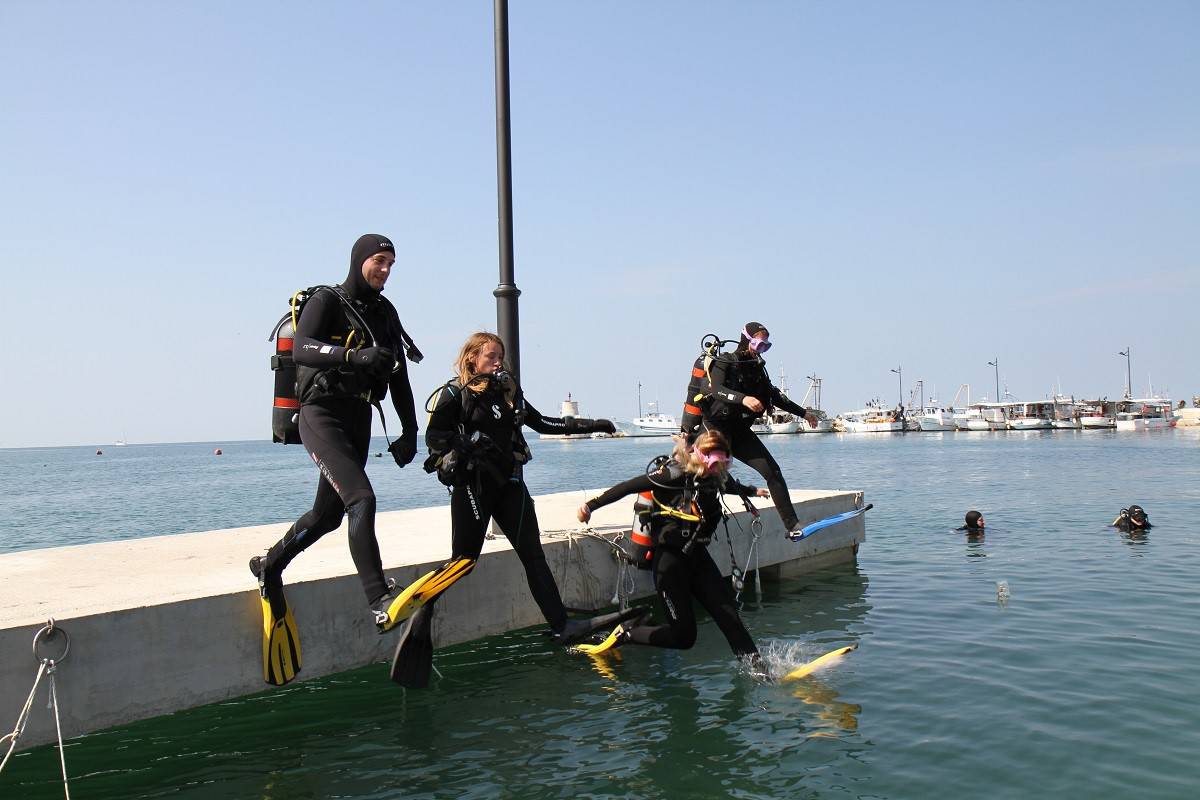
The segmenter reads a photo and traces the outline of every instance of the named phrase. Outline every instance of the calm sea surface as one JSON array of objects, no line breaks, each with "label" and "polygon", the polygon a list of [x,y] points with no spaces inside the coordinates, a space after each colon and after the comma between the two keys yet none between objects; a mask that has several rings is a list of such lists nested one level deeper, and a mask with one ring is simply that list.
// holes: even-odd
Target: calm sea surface
[{"label": "calm sea surface", "polygon": [[[683,653],[628,647],[604,664],[560,651],[534,628],[438,651],[435,662],[443,676],[427,691],[406,692],[388,682],[383,664],[70,741],[66,756],[73,798],[450,798],[701,797],[763,798],[1092,797],[1195,798],[1200,782],[1200,429],[1139,433],[1063,432],[789,436],[768,438],[793,487],[860,488],[874,505],[858,564],[751,592],[743,612],[748,625],[778,672],[840,645],[858,643],[859,649],[803,685],[761,684],[739,672],[716,626],[703,621],[697,648]],[[236,443],[143,446],[0,451],[0,552],[274,522],[282,529],[310,503],[317,473],[299,447]],[[535,441],[528,481],[534,494],[607,485],[638,473],[665,441],[643,439],[575,442]],[[0,798],[61,798],[57,749],[41,748],[17,756],[0,777]],[[444,489],[414,466],[399,472],[385,455],[369,466],[384,511],[445,502]],[[1155,527],[1138,540],[1106,527],[1122,506],[1144,505]],[[969,507],[985,511],[989,533],[975,543],[952,531]],[[997,602],[997,581],[1010,586],[1008,604]]]}]

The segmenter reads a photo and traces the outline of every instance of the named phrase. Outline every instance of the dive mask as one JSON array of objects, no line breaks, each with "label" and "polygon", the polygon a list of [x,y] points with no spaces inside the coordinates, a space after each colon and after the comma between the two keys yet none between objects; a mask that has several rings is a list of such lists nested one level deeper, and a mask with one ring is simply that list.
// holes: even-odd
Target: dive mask
[{"label": "dive mask", "polygon": [[691,452],[702,461],[705,466],[706,470],[711,470],[715,465],[729,463],[730,457],[727,453],[717,450],[712,451],[706,454],[694,447]]},{"label": "dive mask", "polygon": [[765,352],[771,348],[772,343],[766,338],[757,339],[750,335],[744,327],[742,334],[748,341],[748,347],[751,352],[757,355]]}]

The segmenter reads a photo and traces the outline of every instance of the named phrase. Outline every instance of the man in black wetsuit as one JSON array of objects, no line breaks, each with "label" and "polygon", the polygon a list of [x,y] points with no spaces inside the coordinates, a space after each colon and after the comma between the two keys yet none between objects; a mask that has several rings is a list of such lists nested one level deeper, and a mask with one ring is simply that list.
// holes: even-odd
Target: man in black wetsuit
[{"label": "man in black wetsuit", "polygon": [[320,477],[313,505],[263,557],[252,558],[251,569],[259,579],[265,601],[271,595],[282,605],[282,572],[294,557],[340,525],[344,514],[349,518],[349,547],[369,605],[388,594],[374,524],[377,499],[364,468],[369,454],[373,404],[377,406],[389,390],[403,433],[388,448],[400,468],[411,462],[417,450],[417,426],[412,392],[403,353],[405,340],[395,307],[381,294],[396,259],[393,243],[382,235],[366,234],[353,245],[349,274],[341,286],[319,288],[304,304],[295,333],[294,358],[297,365],[297,395],[300,402],[299,429],[302,442],[319,469]]},{"label": "man in black wetsuit", "polygon": [[758,322],[747,322],[734,352],[699,357],[694,366],[682,423],[684,435],[691,441],[703,430],[720,431],[730,443],[732,456],[753,468],[765,479],[773,501],[788,532],[799,532],[798,518],[791,503],[788,488],[777,463],[751,427],[755,419],[776,407],[805,418],[811,426],[816,426],[818,419],[814,413],[793,402],[772,385],[761,354],[771,347],[768,330]]}]

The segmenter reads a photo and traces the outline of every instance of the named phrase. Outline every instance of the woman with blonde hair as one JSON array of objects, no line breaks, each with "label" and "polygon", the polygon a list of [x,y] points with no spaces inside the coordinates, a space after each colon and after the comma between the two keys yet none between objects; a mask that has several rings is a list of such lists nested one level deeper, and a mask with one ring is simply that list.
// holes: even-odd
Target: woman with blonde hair
[{"label": "woman with blonde hair", "polygon": [[570,620],[543,552],[534,504],[523,480],[523,467],[532,456],[520,429],[525,426],[544,434],[616,432],[612,421],[600,419],[546,417],[524,399],[521,389],[504,365],[505,348],[501,339],[491,332],[477,332],[466,340],[454,365],[458,375],[435,392],[425,407],[430,414],[425,437],[430,454],[424,466],[451,489],[452,559],[393,597],[384,612],[380,627],[390,627],[406,617],[411,617],[402,635],[392,670],[393,681],[412,687],[424,686],[428,681],[432,648],[429,633],[433,601],[455,582],[469,574],[481,552],[489,522],[495,519],[524,566],[530,591],[558,641],[571,644],[596,629],[590,620]]},{"label": "woman with blonde hair", "polygon": [[651,562],[657,595],[667,623],[655,626],[644,620],[629,626],[620,625],[599,645],[580,645],[578,649],[595,655],[626,642],[667,648],[686,649],[693,647],[697,632],[692,596],[713,618],[738,657],[749,660],[757,667],[758,651],[739,615],[733,595],[706,547],[723,515],[719,493],[769,497],[769,491],[741,484],[728,473],[730,442],[717,430],[701,433],[691,446],[680,436],[670,458],[657,459],[645,473],[613,487],[577,509],[579,521],[588,522],[594,510],[636,493],[642,498],[637,507],[645,529],[649,529],[652,549]]}]

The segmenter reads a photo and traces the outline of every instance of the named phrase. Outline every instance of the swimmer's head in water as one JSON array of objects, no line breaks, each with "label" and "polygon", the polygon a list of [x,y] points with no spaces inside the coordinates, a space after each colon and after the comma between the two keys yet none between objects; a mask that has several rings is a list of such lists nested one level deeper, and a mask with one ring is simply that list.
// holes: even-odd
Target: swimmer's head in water
[{"label": "swimmer's head in water", "polygon": [[965,527],[969,530],[981,530],[985,528],[985,521],[981,512],[974,510],[966,512],[965,519]]}]

